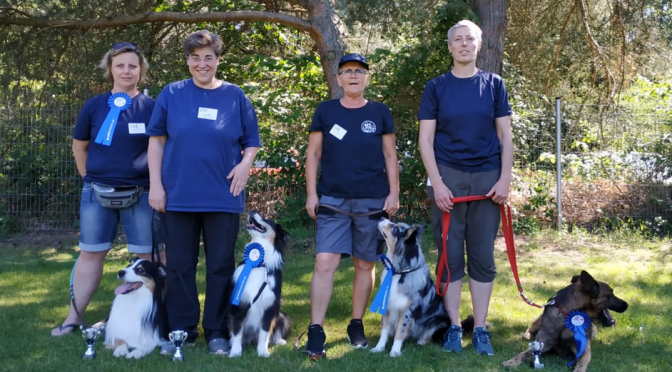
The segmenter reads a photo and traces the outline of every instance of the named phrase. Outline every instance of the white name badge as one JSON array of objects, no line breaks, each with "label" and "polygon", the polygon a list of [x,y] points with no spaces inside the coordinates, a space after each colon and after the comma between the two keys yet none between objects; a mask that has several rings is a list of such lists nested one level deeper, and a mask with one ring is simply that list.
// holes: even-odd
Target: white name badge
[{"label": "white name badge", "polygon": [[340,140],[344,137],[347,132],[346,130],[337,124],[335,124],[332,128],[329,133],[334,136]]},{"label": "white name badge", "polygon": [[218,111],[219,110],[215,109],[200,107],[199,110],[198,114],[198,118],[202,119],[215,120],[216,120]]},{"label": "white name badge", "polygon": [[144,134],[145,132],[145,123],[129,123],[129,134]]},{"label": "white name badge", "polygon": [[431,182],[429,178],[427,180],[426,186],[431,187]]}]

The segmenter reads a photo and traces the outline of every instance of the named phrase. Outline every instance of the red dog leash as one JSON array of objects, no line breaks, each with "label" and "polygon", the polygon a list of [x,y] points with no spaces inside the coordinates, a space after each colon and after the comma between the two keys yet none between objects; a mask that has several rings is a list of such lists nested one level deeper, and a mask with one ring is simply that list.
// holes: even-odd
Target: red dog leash
[{"label": "red dog leash", "polygon": [[[525,296],[519,277],[518,273],[513,233],[511,212],[509,204],[502,204],[500,207],[502,226],[507,249],[507,253],[511,267],[517,286],[520,295],[525,302],[530,305],[539,308],[543,307],[533,302]],[[450,273],[447,260],[447,238],[450,222],[450,213],[443,213],[442,226],[442,234],[443,248],[437,271],[436,292],[439,296],[444,296],[448,288],[448,284],[442,293],[440,289],[440,281],[445,267],[448,277],[446,283],[450,283]],[[464,196],[451,199],[452,203],[457,203],[491,199],[491,196]]]}]

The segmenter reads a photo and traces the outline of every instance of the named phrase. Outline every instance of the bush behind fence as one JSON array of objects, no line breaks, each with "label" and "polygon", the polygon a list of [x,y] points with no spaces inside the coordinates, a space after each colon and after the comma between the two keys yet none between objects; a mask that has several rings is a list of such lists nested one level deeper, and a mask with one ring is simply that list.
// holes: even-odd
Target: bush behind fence
[{"label": "bush behind fence", "polygon": [[[610,107],[568,105],[563,108],[562,135],[562,217],[565,224],[591,227],[605,223],[634,223],[660,234],[668,234],[672,202],[668,180],[672,177],[671,161],[672,141],[670,135],[671,109],[639,111]],[[74,230],[78,229],[78,215],[81,180],[77,172],[71,150],[72,132],[79,109],[64,108],[19,109],[6,106],[0,110],[0,235],[16,231],[24,232]],[[557,213],[555,149],[555,113],[551,110],[542,114],[514,116],[512,122],[514,134],[514,176],[512,184],[511,203],[515,211],[516,226],[520,231],[556,223]],[[260,153],[260,167],[247,184],[247,206],[292,228],[312,226],[303,208],[305,201],[305,183],[301,173],[306,146],[298,149],[283,148],[288,136],[295,136],[293,143],[308,142],[304,131],[291,132],[270,130],[264,132],[264,143],[275,143]],[[429,221],[429,207],[424,188],[426,178],[417,147],[417,124],[407,121],[398,125],[397,139],[401,171],[400,220]]]}]

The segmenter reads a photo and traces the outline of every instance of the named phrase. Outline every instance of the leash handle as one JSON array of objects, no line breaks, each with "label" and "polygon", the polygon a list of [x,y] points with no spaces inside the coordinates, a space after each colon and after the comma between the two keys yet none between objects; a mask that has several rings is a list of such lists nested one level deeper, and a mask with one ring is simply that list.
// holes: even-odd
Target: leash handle
[{"label": "leash handle", "polygon": [[[502,223],[502,228],[507,249],[507,254],[518,291],[521,297],[527,304],[539,308],[543,308],[529,299],[524,292],[518,274],[512,223],[512,218],[509,203],[500,205],[500,211]],[[450,273],[447,258],[447,241],[450,222],[450,213],[444,213],[442,220],[442,251],[437,270],[436,289],[436,293],[442,297],[446,294],[450,281]],[[466,196],[462,197],[456,197],[451,200],[454,203],[468,202],[488,199],[492,199],[492,196]],[[447,272],[448,277],[443,293],[440,289],[440,280],[443,274],[444,268]]]}]

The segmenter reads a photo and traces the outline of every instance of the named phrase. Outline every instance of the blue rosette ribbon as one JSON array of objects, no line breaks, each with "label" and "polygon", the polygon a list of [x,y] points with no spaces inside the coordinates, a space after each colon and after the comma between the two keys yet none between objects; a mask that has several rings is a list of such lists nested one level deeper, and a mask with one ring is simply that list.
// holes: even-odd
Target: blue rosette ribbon
[{"label": "blue rosette ribbon", "polygon": [[101,127],[95,139],[95,143],[110,147],[114,133],[114,132],[120,113],[131,107],[132,100],[130,96],[123,92],[119,92],[111,95],[108,99],[108,105],[110,110]]},{"label": "blue rosette ribbon", "polygon": [[239,305],[242,294],[252,269],[261,266],[264,261],[264,249],[262,245],[255,242],[246,244],[243,254],[244,265],[243,269],[236,282],[230,302],[234,305]]},{"label": "blue rosette ribbon", "polygon": [[587,344],[586,330],[590,327],[591,323],[590,317],[582,311],[577,310],[569,313],[565,318],[565,326],[574,333],[574,338],[577,350],[576,359],[568,363],[568,366],[571,366],[578,361],[584,352]]},{"label": "blue rosette ribbon", "polygon": [[383,265],[387,270],[387,272],[375,297],[373,301],[369,310],[374,313],[378,312],[382,315],[385,315],[387,311],[387,306],[392,283],[393,276],[395,275],[395,271],[391,261],[385,254],[381,254],[379,258]]}]

